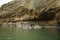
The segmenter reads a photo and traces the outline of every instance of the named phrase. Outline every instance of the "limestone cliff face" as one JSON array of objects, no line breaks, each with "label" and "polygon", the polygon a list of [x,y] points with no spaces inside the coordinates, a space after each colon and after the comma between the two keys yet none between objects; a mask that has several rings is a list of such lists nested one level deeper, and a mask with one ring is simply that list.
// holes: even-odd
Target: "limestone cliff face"
[{"label": "limestone cliff face", "polygon": [[[56,7],[58,2],[60,1],[58,0],[20,0],[21,4],[23,6],[24,6],[29,9],[36,9],[40,10],[45,8],[46,7],[50,8],[49,7],[51,8],[52,7]],[[18,0],[16,0],[18,1],[20,1]]]},{"label": "limestone cliff face", "polygon": [[2,5],[2,7],[0,9],[0,22],[3,22],[1,23],[6,22],[18,21],[23,20],[28,20],[32,21],[30,20],[35,21],[47,21],[56,20],[56,16],[59,20],[60,18],[58,18],[58,15],[60,15],[59,12],[60,14],[60,6],[56,4],[58,4],[58,1],[56,0],[15,0],[13,1],[12,1],[6,4]]}]

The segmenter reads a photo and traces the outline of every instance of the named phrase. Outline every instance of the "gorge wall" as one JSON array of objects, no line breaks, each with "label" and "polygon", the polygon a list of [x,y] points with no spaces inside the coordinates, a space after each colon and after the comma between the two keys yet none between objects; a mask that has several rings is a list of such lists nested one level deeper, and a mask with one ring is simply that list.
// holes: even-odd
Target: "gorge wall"
[{"label": "gorge wall", "polygon": [[[35,21],[48,22],[48,23],[52,24],[56,24],[57,22],[57,18],[60,19],[59,17],[60,15],[60,3],[59,5],[60,0],[15,0],[10,2],[6,4],[5,4],[0,7],[0,23],[6,23],[11,22],[24,21],[24,20],[26,21],[30,20],[28,21]],[[50,22],[51,22],[52,23],[50,23]]]}]

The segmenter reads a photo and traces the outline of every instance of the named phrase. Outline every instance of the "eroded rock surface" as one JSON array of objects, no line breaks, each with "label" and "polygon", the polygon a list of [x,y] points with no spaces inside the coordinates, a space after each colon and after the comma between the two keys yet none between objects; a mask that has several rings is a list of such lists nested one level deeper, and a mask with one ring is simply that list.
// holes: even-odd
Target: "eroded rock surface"
[{"label": "eroded rock surface", "polygon": [[[2,5],[2,7],[0,9],[0,23],[6,23],[13,22],[11,23],[22,21],[38,21],[45,22],[51,24],[50,22],[52,21],[52,24],[56,24],[57,22],[58,21],[60,20],[60,6],[59,6],[55,3],[59,1],[55,0],[44,0],[46,1],[40,0],[35,1],[37,0],[31,0],[25,1],[27,0],[22,0],[18,1],[20,0],[16,1],[17,0],[13,1],[12,1],[6,4]],[[59,20],[57,20],[58,18]],[[24,4],[24,2],[25,2],[25,3]],[[40,4],[41,4],[41,5],[40,6]]]}]

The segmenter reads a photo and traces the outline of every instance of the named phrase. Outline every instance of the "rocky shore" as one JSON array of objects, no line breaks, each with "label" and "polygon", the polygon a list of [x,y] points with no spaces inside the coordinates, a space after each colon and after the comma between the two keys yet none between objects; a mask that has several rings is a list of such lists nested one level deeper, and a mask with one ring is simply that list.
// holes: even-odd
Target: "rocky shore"
[{"label": "rocky shore", "polygon": [[[58,6],[54,4],[55,3],[55,1],[48,2],[48,1],[46,3],[50,3],[45,5],[45,6],[43,5],[43,8],[40,9],[40,6],[42,7],[42,5],[39,6],[39,7],[37,7],[37,9],[36,8],[30,8],[30,2],[25,4],[29,4],[29,7],[27,5],[24,6],[24,5],[22,5],[24,2],[21,3],[21,1],[13,1],[3,5],[0,8],[0,26],[13,26],[13,27],[23,27],[23,28],[26,27],[26,28],[55,28],[55,27],[58,27],[56,25],[60,25],[60,6]],[[52,5],[55,5],[55,6],[52,6]],[[48,7],[48,6],[51,6],[51,7]],[[38,6],[37,4],[36,6]],[[31,5],[31,6],[34,7]],[[43,4],[43,3],[42,3]],[[35,5],[35,4],[34,4]],[[26,7],[27,6],[27,7]],[[39,10],[38,10],[39,9]]]},{"label": "rocky shore", "polygon": [[11,23],[6,23],[0,24],[0,26],[5,27],[19,27],[23,29],[52,29],[50,28],[54,29],[59,28],[57,25],[52,25],[45,23],[36,22],[26,21],[21,21],[19,22],[13,23],[9,22]]}]

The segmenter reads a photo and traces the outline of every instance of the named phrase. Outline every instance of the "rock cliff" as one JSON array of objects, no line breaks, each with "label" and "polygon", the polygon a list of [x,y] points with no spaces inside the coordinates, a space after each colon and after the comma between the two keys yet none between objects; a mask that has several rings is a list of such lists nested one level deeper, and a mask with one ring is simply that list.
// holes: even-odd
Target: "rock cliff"
[{"label": "rock cliff", "polygon": [[[6,23],[11,22],[24,21],[35,21],[48,22],[48,23],[52,22],[52,24],[55,23],[57,23],[57,19],[59,19],[60,21],[60,6],[57,6],[56,3],[58,1],[54,0],[50,1],[52,0],[44,0],[46,1],[40,0],[36,0],[38,1],[34,0],[33,1],[31,0],[26,0],[28,1],[24,0],[16,0],[18,1],[15,0],[10,2],[6,4],[5,4],[0,7],[0,23],[8,22]],[[47,3],[48,3],[48,4],[47,5]],[[40,4],[41,4],[41,5],[40,6]]]}]

